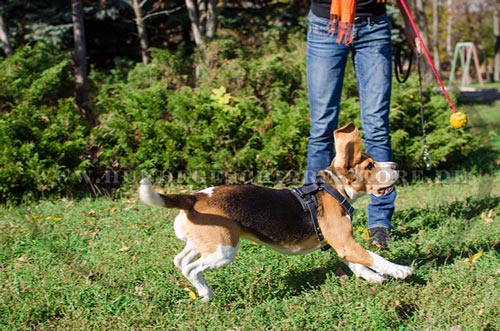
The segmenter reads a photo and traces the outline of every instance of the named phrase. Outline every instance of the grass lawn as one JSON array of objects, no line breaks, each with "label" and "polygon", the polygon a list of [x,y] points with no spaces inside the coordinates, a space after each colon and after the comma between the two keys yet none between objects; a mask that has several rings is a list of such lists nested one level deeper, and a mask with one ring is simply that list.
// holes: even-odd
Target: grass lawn
[{"label": "grass lawn", "polygon": [[[225,268],[206,273],[215,294],[215,300],[207,304],[193,298],[193,289],[173,265],[172,260],[183,244],[174,237],[172,222],[177,212],[140,205],[133,194],[118,200],[107,198],[72,200],[45,200],[18,206],[0,205],[0,330],[323,330],[460,330],[500,330],[500,174],[498,170],[490,175],[474,176],[463,171],[446,178],[399,187],[392,239],[389,251],[380,253],[391,260],[415,267],[415,275],[407,281],[390,280],[381,285],[373,285],[354,277],[332,251],[318,252],[303,256],[284,256],[244,240],[234,262]],[[471,106],[467,113],[473,126],[485,134],[490,145],[499,147],[500,116],[491,107]],[[354,223],[355,235],[367,247],[363,234],[366,221],[365,205],[368,199],[364,198],[354,204],[357,209]]]},{"label": "grass lawn", "polygon": [[[416,271],[414,276],[406,281],[391,280],[381,285],[372,285],[354,277],[332,251],[314,253],[304,256],[285,256],[245,241],[234,262],[224,269],[208,272],[207,277],[215,292],[215,301],[206,303],[191,299],[193,290],[172,263],[173,256],[182,248],[181,242],[175,238],[172,225],[176,212],[141,205],[132,197],[116,201],[106,198],[95,199],[46,201],[14,207],[0,206],[0,329],[11,330],[45,329],[56,330],[436,330],[446,330],[458,325],[465,330],[500,330],[500,314],[500,225],[500,182],[498,174],[489,177],[453,178],[443,181],[400,187],[391,248],[384,255],[394,261],[413,265]],[[355,234],[365,246],[362,232],[366,216],[363,207],[367,199],[363,199],[356,204]],[[480,192],[485,183],[489,184],[490,192]]]}]

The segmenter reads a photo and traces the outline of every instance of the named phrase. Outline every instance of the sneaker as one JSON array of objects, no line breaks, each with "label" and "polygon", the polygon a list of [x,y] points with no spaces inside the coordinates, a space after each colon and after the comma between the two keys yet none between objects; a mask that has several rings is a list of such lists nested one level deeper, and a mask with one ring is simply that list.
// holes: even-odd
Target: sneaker
[{"label": "sneaker", "polygon": [[380,249],[387,249],[387,243],[389,236],[389,229],[388,229],[384,227],[375,227],[369,229],[370,238],[369,243],[379,248]]}]

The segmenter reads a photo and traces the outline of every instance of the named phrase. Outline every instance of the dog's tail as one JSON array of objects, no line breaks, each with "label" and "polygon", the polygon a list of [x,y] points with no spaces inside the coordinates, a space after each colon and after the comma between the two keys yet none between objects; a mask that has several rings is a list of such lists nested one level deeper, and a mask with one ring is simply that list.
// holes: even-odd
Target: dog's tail
[{"label": "dog's tail", "polygon": [[195,195],[171,194],[165,195],[160,193],[156,193],[150,180],[144,177],[140,182],[139,191],[139,196],[141,201],[148,205],[153,206],[158,206],[168,208],[172,208],[186,210],[192,209],[197,199]]}]

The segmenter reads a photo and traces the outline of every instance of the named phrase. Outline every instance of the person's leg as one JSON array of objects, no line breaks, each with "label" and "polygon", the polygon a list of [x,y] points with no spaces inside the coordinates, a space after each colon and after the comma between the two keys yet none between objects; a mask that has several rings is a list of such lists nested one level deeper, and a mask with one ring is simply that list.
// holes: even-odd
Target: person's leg
[{"label": "person's leg", "polygon": [[[389,113],[392,82],[392,58],[390,24],[385,15],[370,21],[365,21],[357,26],[354,44],[354,61],[360,98],[361,118],[366,151],[377,161],[382,162],[392,161],[392,154],[389,130]],[[391,220],[394,209],[394,201],[396,197],[395,190],[388,195],[381,197],[371,196],[371,202],[368,206],[368,229],[377,230],[376,228],[384,228],[386,237],[391,227]]]},{"label": "person's leg", "polygon": [[308,143],[308,153],[306,173],[304,179],[304,183],[310,183],[314,182],[318,171],[326,168],[330,163],[334,155],[333,132],[337,127],[340,100],[345,69],[349,47],[336,43],[336,35],[330,35],[327,28],[328,19],[320,18],[310,13],[307,41],[306,61],[307,65],[307,78],[310,112],[310,133]]}]

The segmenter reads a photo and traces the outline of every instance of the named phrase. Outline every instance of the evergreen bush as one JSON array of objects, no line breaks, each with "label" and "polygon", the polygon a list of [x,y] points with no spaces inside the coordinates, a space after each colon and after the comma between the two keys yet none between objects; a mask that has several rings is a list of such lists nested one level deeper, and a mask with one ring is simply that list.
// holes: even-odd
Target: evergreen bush
[{"label": "evergreen bush", "polygon": [[38,44],[35,46],[24,46],[17,50],[16,53],[0,62],[0,110],[8,111],[13,108],[18,104],[27,102],[33,105],[51,104],[56,106],[58,98],[66,98],[72,95],[73,80],[69,70],[70,68],[70,61],[67,54],[43,44]]},{"label": "evergreen bush", "polygon": [[88,130],[86,123],[82,122],[71,97],[73,81],[70,71],[70,61],[67,54],[42,44],[34,46],[23,46],[13,55],[0,62],[0,164],[0,201],[17,200],[24,197],[45,195],[66,192],[80,183],[81,176],[89,164],[84,155],[86,150]]},{"label": "evergreen bush", "polygon": [[59,99],[56,107],[46,105],[38,107],[25,102],[16,106],[12,111],[0,114],[0,162],[2,166],[0,170],[0,201],[15,200],[25,197],[47,196],[53,194],[64,193],[80,184],[82,175],[89,166],[89,161],[83,157],[87,144],[87,127],[82,122],[79,114],[74,107],[73,98]]},{"label": "evergreen bush", "polygon": [[[146,65],[117,60],[115,68],[106,72],[94,69],[90,77],[95,111],[100,123],[89,131],[73,107],[73,100],[68,96],[72,82],[67,55],[42,46],[22,48],[12,57],[0,62],[0,143],[2,147],[0,158],[4,166],[0,170],[1,200],[30,195],[59,193],[80,183],[83,175],[93,175],[93,181],[111,171],[121,174],[118,183],[135,185],[141,176],[158,176],[165,181],[177,179],[179,183],[200,186],[237,182],[257,182],[270,185],[281,184],[299,185],[306,165],[307,138],[309,129],[308,106],[305,78],[305,57],[303,34],[278,35],[271,30],[256,48],[238,46],[236,36],[228,35],[229,40],[216,40],[208,45],[203,58],[202,53],[186,59],[184,50],[174,53],[164,50],[152,49],[152,63]],[[394,84],[391,114],[391,127],[394,158],[402,170],[424,169],[418,81],[412,76],[406,84]],[[428,144],[433,167],[445,167],[464,158],[479,145],[479,139],[468,129],[455,130],[448,125],[449,107],[444,97],[425,88],[423,98]],[[359,100],[351,62],[345,77],[339,125],[352,121],[362,129],[359,117]],[[197,84],[191,84],[195,76]]]}]

